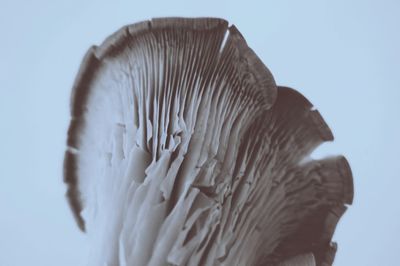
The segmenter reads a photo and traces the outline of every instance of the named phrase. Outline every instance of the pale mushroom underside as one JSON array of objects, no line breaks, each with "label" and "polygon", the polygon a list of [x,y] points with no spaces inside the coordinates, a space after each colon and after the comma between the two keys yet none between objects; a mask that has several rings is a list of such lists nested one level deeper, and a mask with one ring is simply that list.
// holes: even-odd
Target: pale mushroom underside
[{"label": "pale mushroom underside", "polygon": [[311,152],[323,142],[333,140],[332,133],[318,112],[306,98],[293,89],[277,86],[270,72],[248,46],[239,31],[224,20],[213,18],[160,18],[123,27],[100,45],[90,48],[83,61],[73,88],[64,177],[68,186],[67,197],[80,228],[88,233],[91,245],[90,265],[329,265],[333,262],[336,246],[331,239],[338,221],[353,197],[353,182],[349,166],[343,155],[314,161],[310,156]]}]

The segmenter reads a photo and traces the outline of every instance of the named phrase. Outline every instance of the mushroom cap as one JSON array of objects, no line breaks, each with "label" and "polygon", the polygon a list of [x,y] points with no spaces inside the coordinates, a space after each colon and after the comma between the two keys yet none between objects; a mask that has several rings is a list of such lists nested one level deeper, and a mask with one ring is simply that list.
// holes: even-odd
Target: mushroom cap
[{"label": "mushroom cap", "polygon": [[71,100],[71,116],[64,167],[64,179],[68,187],[67,196],[79,227],[88,233],[92,246],[90,262],[94,265],[331,265],[336,249],[331,239],[338,221],[353,197],[353,185],[350,167],[343,155],[313,161],[309,154],[323,142],[333,140],[333,135],[319,113],[305,97],[293,89],[277,86],[271,73],[246,43],[239,31],[225,20],[216,18],[159,18],[123,27],[98,46],[91,47],[84,58],[73,88]]}]

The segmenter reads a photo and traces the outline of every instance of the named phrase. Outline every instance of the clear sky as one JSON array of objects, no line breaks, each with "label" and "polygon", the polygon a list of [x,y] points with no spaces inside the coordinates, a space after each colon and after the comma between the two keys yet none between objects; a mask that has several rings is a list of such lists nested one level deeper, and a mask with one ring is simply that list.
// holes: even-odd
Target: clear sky
[{"label": "clear sky", "polygon": [[333,131],[337,141],[323,146],[315,153],[315,157],[342,153],[347,157],[352,167],[355,185],[355,200],[339,224],[334,239],[340,245],[334,265],[391,266],[398,265],[400,226],[400,156],[400,0],[274,1],[219,1],[215,0],[181,1],[100,1],[0,0],[0,237],[0,266],[34,265],[41,266],[84,266],[88,249],[86,239],[75,224],[64,197],[65,187],[62,182],[62,162],[69,117],[69,98],[71,87],[83,55],[91,44],[99,44],[103,39],[123,25],[158,16],[214,16],[224,18],[237,26],[253,49],[274,74],[277,83],[298,89],[317,107]]}]

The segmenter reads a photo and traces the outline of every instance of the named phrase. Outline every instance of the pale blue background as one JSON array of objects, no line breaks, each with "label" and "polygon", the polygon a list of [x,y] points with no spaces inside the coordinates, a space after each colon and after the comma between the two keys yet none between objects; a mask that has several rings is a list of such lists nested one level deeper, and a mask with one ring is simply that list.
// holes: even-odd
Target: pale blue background
[{"label": "pale blue background", "polygon": [[272,71],[278,83],[297,88],[315,104],[333,130],[337,141],[321,147],[316,157],[344,152],[351,164],[355,181],[355,202],[342,219],[333,238],[340,243],[335,265],[387,266],[399,265],[400,207],[400,163],[399,159],[400,113],[400,1],[351,1],[347,0],[333,1],[170,1],[90,1],[0,0],[0,10],[0,248],[0,265],[74,266],[84,265],[88,249],[85,237],[75,225],[64,197],[65,188],[62,182],[62,161],[69,116],[69,98],[71,86],[83,55],[91,44],[98,44],[108,35],[126,24],[158,16],[211,16],[224,17],[239,28],[249,44]]}]

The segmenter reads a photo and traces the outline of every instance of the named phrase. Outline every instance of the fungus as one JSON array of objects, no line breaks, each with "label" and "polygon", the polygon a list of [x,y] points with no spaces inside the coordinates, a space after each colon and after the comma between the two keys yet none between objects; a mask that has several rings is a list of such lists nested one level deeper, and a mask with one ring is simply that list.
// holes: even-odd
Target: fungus
[{"label": "fungus", "polygon": [[333,135],[319,113],[306,98],[293,89],[277,86],[271,73],[246,43],[239,31],[224,20],[215,18],[160,18],[123,27],[98,46],[91,47],[84,58],[73,88],[71,107],[71,117],[65,157],[64,179],[68,187],[67,196],[79,227],[88,234],[91,247],[89,261],[91,265],[302,265],[332,265],[337,246],[331,240],[336,224],[353,197],[352,175],[346,159],[342,156],[316,160],[310,158],[311,152],[323,142],[333,140]]}]

